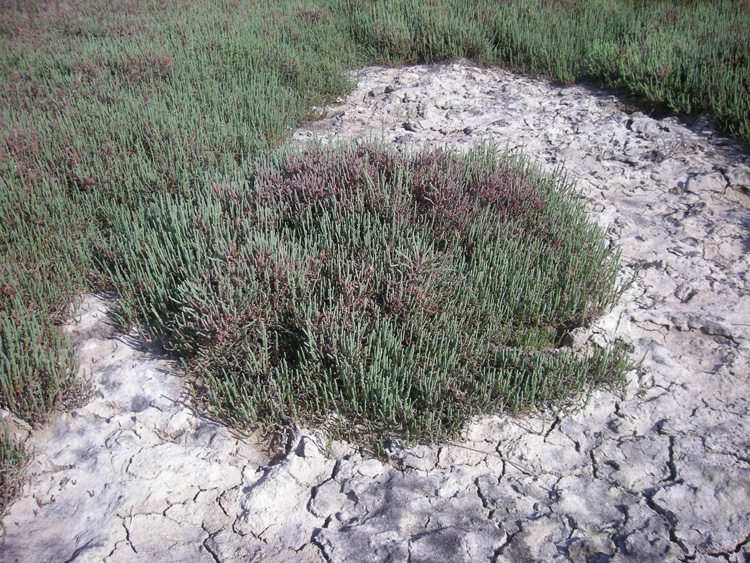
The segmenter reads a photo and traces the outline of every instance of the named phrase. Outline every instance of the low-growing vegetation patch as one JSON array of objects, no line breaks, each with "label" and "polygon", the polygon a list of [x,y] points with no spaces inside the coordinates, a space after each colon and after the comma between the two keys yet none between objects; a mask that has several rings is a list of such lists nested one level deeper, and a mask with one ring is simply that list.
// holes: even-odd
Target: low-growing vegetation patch
[{"label": "low-growing vegetation patch", "polygon": [[563,335],[603,312],[616,298],[617,252],[611,249],[597,227],[589,223],[569,184],[543,176],[516,156],[497,157],[493,147],[479,147],[464,156],[434,148],[406,156],[373,144],[355,144],[336,148],[313,147],[303,152],[285,152],[254,162],[245,177],[216,181],[194,202],[166,196],[140,210],[123,213],[113,225],[108,267],[119,293],[126,298],[120,314],[148,325],[169,349],[189,357],[189,367],[203,378],[213,407],[235,424],[275,427],[299,420],[319,423],[332,414],[339,417],[338,433],[353,437],[398,431],[410,438],[435,439],[455,434],[472,414],[525,409],[565,397],[587,385],[620,381],[624,360],[617,350],[581,357],[557,348]]}]

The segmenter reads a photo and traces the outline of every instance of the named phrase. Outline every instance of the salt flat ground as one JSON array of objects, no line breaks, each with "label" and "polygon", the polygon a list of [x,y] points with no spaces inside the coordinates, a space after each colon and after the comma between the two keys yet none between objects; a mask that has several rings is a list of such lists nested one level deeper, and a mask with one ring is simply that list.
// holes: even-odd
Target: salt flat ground
[{"label": "salt flat ground", "polygon": [[61,416],[29,438],[36,448],[29,487],[6,516],[6,543],[0,550],[2,561],[331,561],[748,561],[750,554],[750,157],[747,147],[719,136],[706,118],[656,120],[625,106],[611,93],[581,86],[563,87],[502,71],[455,63],[399,69],[370,68],[357,72],[357,89],[337,106],[325,109],[328,117],[295,131],[294,139],[370,137],[405,147],[437,143],[461,149],[483,139],[523,150],[550,171],[562,165],[576,182],[593,217],[622,250],[623,281],[640,265],[639,276],[613,311],[587,329],[576,332],[573,344],[625,342],[639,364],[624,395],[598,390],[575,412],[546,411],[520,418],[490,417],[470,425],[463,441],[403,450],[404,468],[363,457],[355,446],[335,442],[327,452],[325,438],[315,431],[299,430],[291,437],[286,455],[272,462],[260,446],[193,412],[182,374],[169,359],[112,330],[106,319],[107,299],[88,296],[68,329],[80,355],[83,373],[94,382],[95,396],[86,406]]}]

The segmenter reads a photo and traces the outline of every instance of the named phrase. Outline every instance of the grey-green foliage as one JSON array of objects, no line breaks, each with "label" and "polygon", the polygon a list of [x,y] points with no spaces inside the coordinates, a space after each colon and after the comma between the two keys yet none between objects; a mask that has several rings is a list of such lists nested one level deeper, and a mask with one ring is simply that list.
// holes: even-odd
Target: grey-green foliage
[{"label": "grey-green foliage", "polygon": [[64,197],[54,181],[45,181],[33,190],[13,190],[0,181],[0,250],[4,258],[0,266],[0,406],[10,409],[16,415],[32,421],[43,420],[48,412],[65,400],[73,398],[81,392],[81,384],[75,380],[77,363],[75,356],[55,323],[70,316],[69,304],[85,285],[88,272],[91,268],[90,251],[85,236],[88,228],[81,224],[79,212],[69,199]]},{"label": "grey-green foliage", "polygon": [[188,357],[190,367],[203,377],[214,407],[234,423],[280,425],[299,418],[318,421],[335,412],[365,431],[405,431],[407,436],[436,438],[456,432],[473,413],[526,409],[548,400],[559,400],[588,384],[619,381],[624,364],[620,352],[607,352],[583,359],[555,348],[563,334],[604,311],[616,297],[617,254],[607,246],[600,231],[588,222],[569,185],[542,175],[519,159],[506,156],[497,161],[493,148],[478,148],[463,157],[440,151],[418,153],[406,158],[367,144],[331,149],[317,148],[256,163],[250,176],[216,180],[192,202],[166,196],[140,210],[123,212],[113,223],[109,269],[119,292],[128,299],[121,314],[147,324],[170,348]]},{"label": "grey-green foliage", "polygon": [[205,170],[231,170],[244,160],[283,140],[296,122],[314,115],[311,104],[323,104],[344,91],[350,82],[342,70],[354,63],[343,32],[338,32],[332,15],[312,2],[293,2],[283,6],[201,2],[173,4],[89,0],[58,13],[42,10],[33,23],[20,16],[11,5],[0,7],[0,206],[0,405],[31,421],[42,420],[47,412],[80,393],[75,380],[75,361],[57,325],[70,316],[71,303],[79,292],[108,286],[91,265],[92,247],[98,247],[119,207],[134,209],[166,192],[188,197]]}]

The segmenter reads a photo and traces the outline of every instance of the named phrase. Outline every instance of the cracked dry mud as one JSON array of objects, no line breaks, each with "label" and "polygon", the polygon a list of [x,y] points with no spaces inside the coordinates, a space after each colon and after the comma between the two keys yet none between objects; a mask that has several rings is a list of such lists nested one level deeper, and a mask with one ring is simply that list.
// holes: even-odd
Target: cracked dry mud
[{"label": "cracked dry mud", "polygon": [[594,217],[621,248],[624,280],[642,263],[637,279],[611,313],[576,335],[576,343],[625,341],[639,365],[624,396],[597,390],[578,412],[546,412],[524,418],[489,417],[468,427],[464,441],[405,450],[404,470],[359,455],[354,447],[335,442],[329,454],[316,432],[297,431],[287,454],[271,464],[262,449],[191,411],[181,373],[168,359],[138,347],[107,329],[104,300],[88,296],[69,330],[86,372],[93,378],[96,395],[86,406],[62,415],[30,438],[36,449],[28,488],[6,517],[6,542],[0,553],[2,561],[270,561],[344,562],[349,561],[737,561],[750,560],[750,290],[748,279],[750,240],[750,156],[746,147],[720,137],[705,119],[653,119],[624,106],[613,94],[581,86],[565,88],[502,71],[459,63],[401,69],[370,68],[357,73],[358,88],[324,119],[294,133],[300,142],[315,133],[346,138],[371,135],[399,145],[427,142],[466,148],[481,137],[524,149],[550,171],[564,162]]}]

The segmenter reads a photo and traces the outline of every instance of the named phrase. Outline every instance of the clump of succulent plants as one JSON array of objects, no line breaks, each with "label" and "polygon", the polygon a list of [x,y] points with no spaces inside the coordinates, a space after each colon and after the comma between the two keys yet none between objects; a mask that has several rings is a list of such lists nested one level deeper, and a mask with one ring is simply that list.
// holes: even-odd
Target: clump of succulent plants
[{"label": "clump of succulent plants", "polygon": [[185,356],[191,370],[200,375],[213,408],[235,424],[275,427],[294,421],[313,423],[336,419],[338,433],[354,437],[398,431],[410,439],[434,439],[455,434],[473,414],[525,409],[565,397],[589,384],[617,381],[623,375],[623,354],[605,350],[583,357],[559,348],[564,335],[608,309],[616,296],[617,253],[587,218],[569,183],[541,174],[517,155],[498,155],[494,147],[482,145],[464,155],[437,148],[404,155],[377,144],[357,143],[332,148],[316,146],[256,161],[244,176],[214,182],[193,200],[162,197],[149,206],[122,214],[113,226],[111,273],[127,303],[122,314],[145,321],[170,349]]}]

